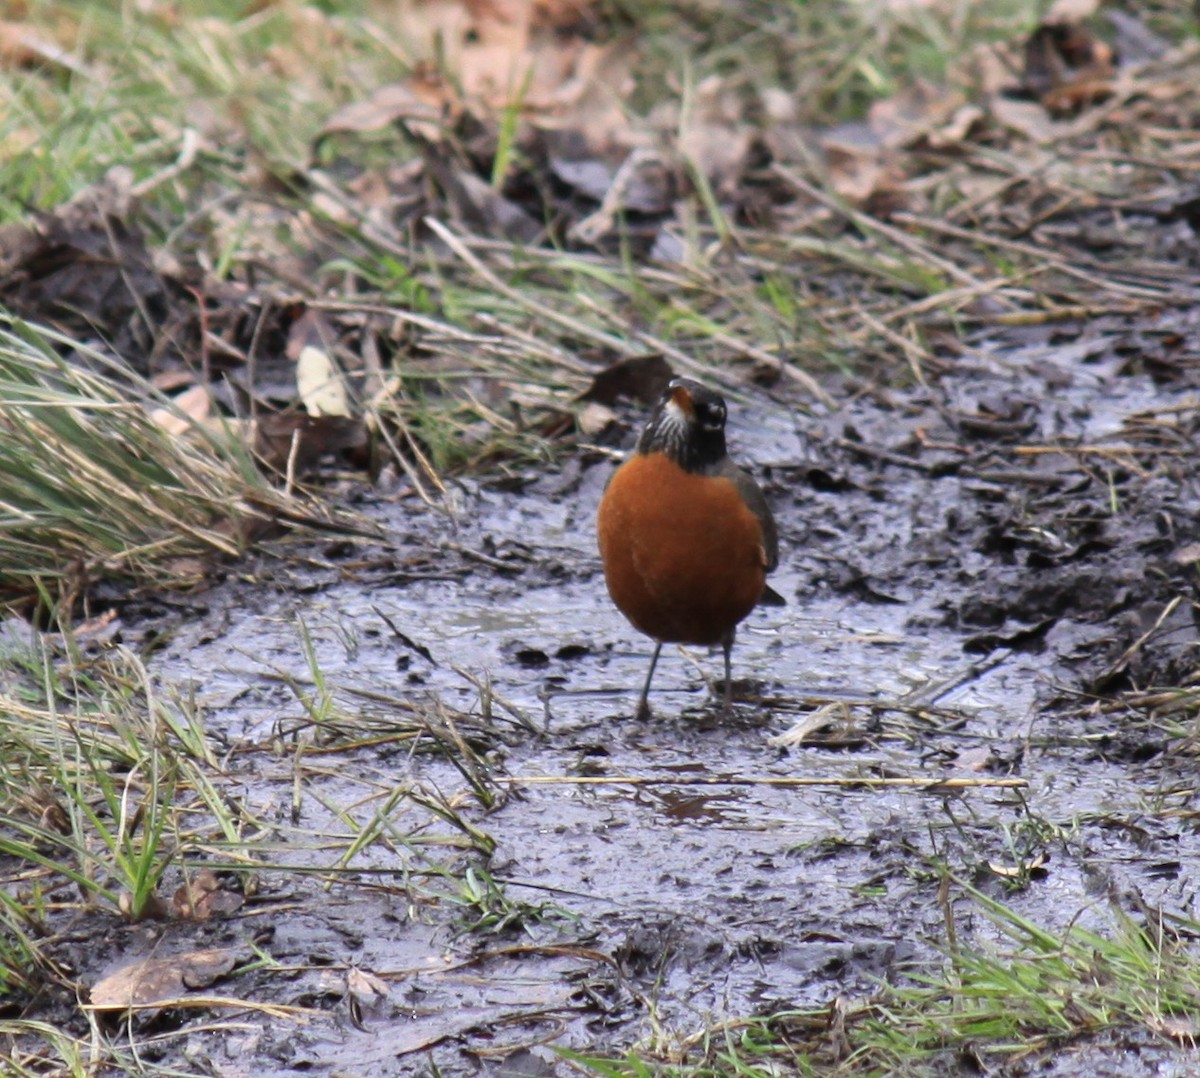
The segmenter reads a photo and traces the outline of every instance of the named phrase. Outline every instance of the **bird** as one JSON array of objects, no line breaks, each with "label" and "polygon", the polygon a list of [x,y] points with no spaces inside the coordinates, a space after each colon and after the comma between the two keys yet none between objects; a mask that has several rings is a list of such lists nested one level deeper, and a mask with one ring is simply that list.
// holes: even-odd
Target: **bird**
[{"label": "bird", "polygon": [[656,642],[637,708],[638,719],[650,718],[649,691],[663,643],[723,646],[725,674],[724,713],[731,712],[731,655],[737,627],[761,601],[781,604],[783,600],[766,585],[766,576],[778,565],[778,531],[760,486],[727,456],[725,431],[728,407],[721,395],[692,379],[678,376],[667,384],[631,456],[610,476],[597,511],[597,538],[608,591],[615,605],[634,627]]}]

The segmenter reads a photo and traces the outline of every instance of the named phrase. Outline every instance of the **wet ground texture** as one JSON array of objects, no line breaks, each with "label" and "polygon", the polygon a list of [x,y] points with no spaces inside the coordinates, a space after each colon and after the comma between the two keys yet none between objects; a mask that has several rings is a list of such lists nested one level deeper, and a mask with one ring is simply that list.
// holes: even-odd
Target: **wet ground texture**
[{"label": "wet ground texture", "polygon": [[[548,1046],[618,1053],[636,1043],[687,1059],[704,1031],[728,1019],[861,998],[925,963],[940,962],[948,917],[935,865],[943,865],[1048,929],[1109,924],[1112,909],[1196,916],[1200,842],[1190,822],[1196,801],[1193,719],[1158,688],[1185,685],[1197,666],[1194,585],[1200,542],[1196,386],[1200,348],[1196,318],[1174,314],[1005,331],[969,339],[930,385],[901,390],[843,383],[829,412],[754,390],[731,402],[731,451],[761,479],[780,523],[782,563],[772,583],[789,605],[757,611],[742,628],[734,655],[739,701],[733,718],[721,718],[704,679],[720,675],[719,652],[663,650],[649,723],[632,715],[650,647],[608,603],[595,546],[593,515],[613,460],[601,452],[500,481],[454,483],[445,513],[404,492],[360,491],[357,506],[388,539],[293,546],[240,567],[199,597],[126,606],[120,631],[162,686],[195,695],[239,801],[262,825],[254,844],[265,864],[242,911],[227,920],[122,927],[62,951],[86,983],[133,958],[218,946],[267,959],[226,986],[227,995],[305,1009],[296,1020],[252,1012],[206,1022],[162,1051],[226,1075],[251,1059],[258,1074],[493,1073],[547,1074],[565,1068]],[[1122,1073],[1184,1073],[1165,1047],[1141,1035],[1097,1050]],[[882,787],[850,781],[1022,778],[1028,786]],[[959,944],[988,944],[998,930],[967,903],[957,905]],[[1087,1052],[1057,1060],[1055,1074],[1094,1074]],[[772,786],[775,779],[838,780],[841,785]],[[629,405],[626,444],[646,414]]]}]

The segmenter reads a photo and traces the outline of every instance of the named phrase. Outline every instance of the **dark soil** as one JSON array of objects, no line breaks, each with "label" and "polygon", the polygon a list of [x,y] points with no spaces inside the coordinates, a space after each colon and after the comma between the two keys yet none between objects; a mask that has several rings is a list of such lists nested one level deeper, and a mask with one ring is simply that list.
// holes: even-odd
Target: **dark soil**
[{"label": "dark soil", "polygon": [[[456,482],[447,515],[401,493],[365,492],[358,507],[387,532],[387,543],[323,543],[262,558],[191,601],[124,609],[124,642],[155,647],[149,666],[162,685],[193,688],[245,804],[262,820],[261,856],[280,867],[331,867],[346,851],[337,809],[366,824],[397,786],[444,797],[497,843],[491,857],[421,843],[462,834],[401,796],[381,837],[352,859],[360,875],[332,883],[291,871],[260,872],[255,900],[218,925],[105,926],[63,953],[87,983],[132,957],[255,940],[275,962],[227,981],[224,995],[311,1008],[301,1022],[249,1013],[219,1019],[178,1016],[197,1031],[169,1041],[168,1058],[221,1073],[363,1075],[490,1073],[566,1073],[549,1046],[619,1053],[635,1044],[682,1056],[695,1036],[726,1019],[852,999],[939,957],[947,935],[935,864],[944,864],[1051,931],[1075,921],[1106,929],[1114,905],[1138,919],[1158,910],[1193,918],[1200,872],[1190,731],[1120,703],[1123,693],[1185,682],[1198,665],[1193,600],[1200,522],[1195,386],[1200,375],[1200,322],[1174,313],[1014,331],[973,340],[930,388],[837,387],[841,408],[815,416],[759,392],[731,405],[731,450],[761,478],[780,522],[783,556],[773,584],[789,605],[753,614],[733,653],[742,701],[733,720],[720,719],[703,678],[720,674],[719,654],[663,652],[649,723],[631,717],[650,648],[608,602],[595,549],[593,513],[612,465],[598,456],[495,482]],[[460,731],[492,776],[657,776],[654,785],[501,784],[489,811],[430,737],[340,749],[340,742],[441,707],[464,715]],[[1025,791],[687,785],[687,779],[726,777],[1022,777]],[[1054,1074],[1110,1074],[1178,1073],[1170,1047],[1134,1035],[1057,1062]],[[450,900],[467,863],[490,874],[498,890],[472,909]],[[956,904],[960,945],[988,944],[998,931],[965,900]],[[302,642],[306,633],[335,704],[325,711]],[[381,978],[383,993],[353,992],[352,969]],[[645,415],[629,411],[630,439]]]}]

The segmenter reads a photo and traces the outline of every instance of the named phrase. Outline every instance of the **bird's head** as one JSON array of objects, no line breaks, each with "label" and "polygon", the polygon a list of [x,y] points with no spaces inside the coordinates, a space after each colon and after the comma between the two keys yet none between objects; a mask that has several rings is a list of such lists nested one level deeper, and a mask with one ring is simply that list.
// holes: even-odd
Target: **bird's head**
[{"label": "bird's head", "polygon": [[727,410],[724,398],[693,379],[680,377],[672,380],[665,389],[638,443],[639,453],[663,452],[689,471],[706,471],[726,456],[725,429]]}]

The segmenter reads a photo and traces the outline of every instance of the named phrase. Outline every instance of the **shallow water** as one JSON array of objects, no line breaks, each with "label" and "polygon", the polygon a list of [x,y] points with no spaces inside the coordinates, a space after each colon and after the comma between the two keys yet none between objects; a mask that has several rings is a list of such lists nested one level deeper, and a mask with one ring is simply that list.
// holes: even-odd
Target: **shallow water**
[{"label": "shallow water", "polygon": [[[435,1061],[446,1073],[471,1070],[542,1040],[581,1049],[670,1048],[724,1019],[866,995],[916,963],[936,961],[946,933],[933,860],[945,864],[1048,929],[1110,925],[1110,904],[1194,916],[1200,848],[1193,828],[1170,811],[1192,808],[1191,762],[1127,714],[1088,709],[1088,686],[1149,628],[1170,598],[1183,594],[1179,615],[1135,653],[1117,687],[1169,678],[1195,661],[1187,570],[1171,557],[1200,531],[1192,389],[1187,378],[1157,383],[1122,353],[1119,326],[1073,341],[978,347],[932,390],[864,392],[833,414],[814,416],[760,395],[731,407],[731,452],[760,475],[781,525],[782,566],[771,582],[790,605],[756,610],[740,632],[733,660],[744,700],[734,721],[719,721],[703,678],[720,674],[719,652],[663,650],[648,723],[631,716],[651,648],[609,604],[594,547],[593,514],[611,464],[577,459],[502,485],[457,482],[450,516],[404,496],[369,495],[363,510],[389,537],[379,544],[313,546],[240,568],[187,612],[144,610],[129,633],[168,631],[150,666],[164,685],[193,685],[210,729],[232,745],[264,745],[305,721],[296,694],[331,686],[341,709],[389,715],[406,702],[492,716],[484,755],[495,776],[653,776],[656,785],[519,785],[490,812],[458,800],[498,845],[487,866],[510,900],[546,908],[517,931],[464,934],[451,906],[414,902],[395,875],[427,864],[403,849],[372,844],[354,864],[382,872],[376,888],[289,881],[268,949],[277,961],[307,972],[253,982],[261,998],[311,1002],[328,1016],[285,1033],[269,1020],[250,1017],[236,1034],[197,1036],[192,1051],[217,1061],[252,1058],[257,1072],[409,1074]],[[280,827],[292,863],[329,864],[318,836],[338,826],[332,806],[355,805],[406,779],[454,798],[466,784],[446,759],[389,748],[348,752],[304,773],[300,821]],[[1020,776],[1025,791],[687,785],[687,778],[852,777]],[[280,816],[295,780],[284,736],[276,754],[244,757],[245,798]],[[353,1026],[321,966],[372,970],[391,986]],[[1180,1073],[1159,1044],[1119,1040],[1087,1050],[1121,1073]],[[998,931],[963,898],[956,903],[960,943],[996,943]],[[1038,855],[1049,861],[1021,890],[1007,889],[985,866],[1012,868]],[[821,706],[829,715],[794,746],[775,741]],[[428,826],[419,809],[397,807],[396,828]],[[554,1058],[536,1047],[534,1073]],[[1054,1074],[1085,1073],[1060,1060]],[[301,641],[310,637],[318,679]]]}]

